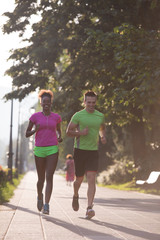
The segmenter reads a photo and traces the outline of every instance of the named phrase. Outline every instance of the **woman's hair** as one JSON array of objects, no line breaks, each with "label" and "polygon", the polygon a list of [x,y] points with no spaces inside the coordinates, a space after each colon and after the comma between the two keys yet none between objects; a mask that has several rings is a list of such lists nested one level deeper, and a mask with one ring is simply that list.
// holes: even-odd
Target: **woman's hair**
[{"label": "woman's hair", "polygon": [[51,90],[47,90],[44,89],[40,90],[40,91],[38,95],[38,96],[40,100],[40,104],[41,102],[43,97],[47,96],[48,97],[52,100],[50,101],[53,102],[53,92]]},{"label": "woman's hair", "polygon": [[73,159],[73,158],[72,154],[68,154],[66,157],[66,159]]}]

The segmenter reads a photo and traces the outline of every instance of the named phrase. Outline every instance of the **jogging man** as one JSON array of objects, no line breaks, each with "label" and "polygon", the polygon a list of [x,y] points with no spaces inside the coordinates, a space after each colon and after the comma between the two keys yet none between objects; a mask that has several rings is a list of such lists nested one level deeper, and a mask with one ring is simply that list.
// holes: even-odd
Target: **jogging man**
[{"label": "jogging man", "polygon": [[106,144],[106,133],[104,115],[100,112],[95,109],[97,95],[93,91],[89,91],[84,94],[84,101],[85,107],[82,111],[77,112],[73,115],[69,124],[66,131],[68,137],[75,137],[74,146],[74,150],[75,172],[76,178],[73,185],[74,189],[74,193],[72,203],[72,207],[74,211],[79,211],[79,196],[78,192],[82,182],[85,174],[87,179],[88,184],[87,197],[88,201],[88,205],[86,213],[86,218],[91,219],[95,215],[95,211],[93,209],[93,203],[96,190],[96,175],[98,168],[98,151],[99,135],[101,140],[102,144]]}]

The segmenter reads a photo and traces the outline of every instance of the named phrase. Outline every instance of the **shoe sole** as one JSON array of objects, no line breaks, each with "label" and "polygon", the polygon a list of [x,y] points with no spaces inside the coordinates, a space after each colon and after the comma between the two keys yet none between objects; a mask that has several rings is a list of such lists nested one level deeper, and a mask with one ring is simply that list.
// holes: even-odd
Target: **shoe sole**
[{"label": "shoe sole", "polygon": [[43,214],[49,215],[49,212],[47,211],[43,211]]},{"label": "shoe sole", "polygon": [[95,212],[94,211],[90,211],[90,213],[89,211],[85,218],[88,220],[89,220],[95,216]]}]

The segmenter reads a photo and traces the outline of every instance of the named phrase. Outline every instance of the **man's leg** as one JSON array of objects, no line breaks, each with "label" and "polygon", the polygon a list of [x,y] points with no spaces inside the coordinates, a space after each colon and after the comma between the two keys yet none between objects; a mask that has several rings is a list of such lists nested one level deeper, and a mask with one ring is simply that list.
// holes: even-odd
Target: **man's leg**
[{"label": "man's leg", "polygon": [[88,207],[92,207],[95,194],[96,190],[96,172],[92,172],[88,171],[86,175],[87,176],[88,188],[87,194],[88,202]]},{"label": "man's leg", "polygon": [[78,199],[79,201],[79,196],[78,192],[82,182],[83,182],[84,174],[85,174],[85,170],[84,165],[85,167],[84,160],[83,150],[78,149],[74,149],[74,158],[75,168],[75,172],[76,178],[73,184],[73,189],[74,191],[72,203],[72,207],[74,211],[78,211],[79,209],[79,204]]},{"label": "man's leg", "polygon": [[78,192],[82,182],[83,182],[83,178],[85,177],[81,176],[83,177],[76,177],[76,178],[73,185],[74,191],[74,196],[77,197],[78,196]]},{"label": "man's leg", "polygon": [[78,192],[80,187],[83,180],[83,176],[81,177],[76,177],[76,179],[73,184],[74,192],[72,204],[72,207],[74,211],[78,211],[79,209],[79,201],[78,203],[79,197]]},{"label": "man's leg", "polygon": [[86,213],[86,219],[91,219],[94,215],[95,217],[95,212],[92,208],[93,206],[93,202],[96,190],[96,172],[94,172],[88,171],[86,175],[87,176],[88,186],[87,196],[88,200],[88,205]]}]

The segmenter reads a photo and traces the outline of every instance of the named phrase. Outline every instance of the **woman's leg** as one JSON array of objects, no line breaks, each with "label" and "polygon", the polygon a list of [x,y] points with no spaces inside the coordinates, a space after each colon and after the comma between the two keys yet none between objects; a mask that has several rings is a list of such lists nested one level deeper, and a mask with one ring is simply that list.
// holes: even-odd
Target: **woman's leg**
[{"label": "woman's leg", "polygon": [[49,203],[52,191],[53,185],[53,175],[55,171],[57,165],[58,159],[58,153],[57,153],[50,155],[46,157],[46,183],[45,198],[45,203]]},{"label": "woman's leg", "polygon": [[35,156],[35,160],[37,172],[38,177],[37,186],[38,199],[41,200],[42,200],[42,192],[44,184],[45,178],[45,169],[46,165],[45,167],[46,163],[45,158]]}]

